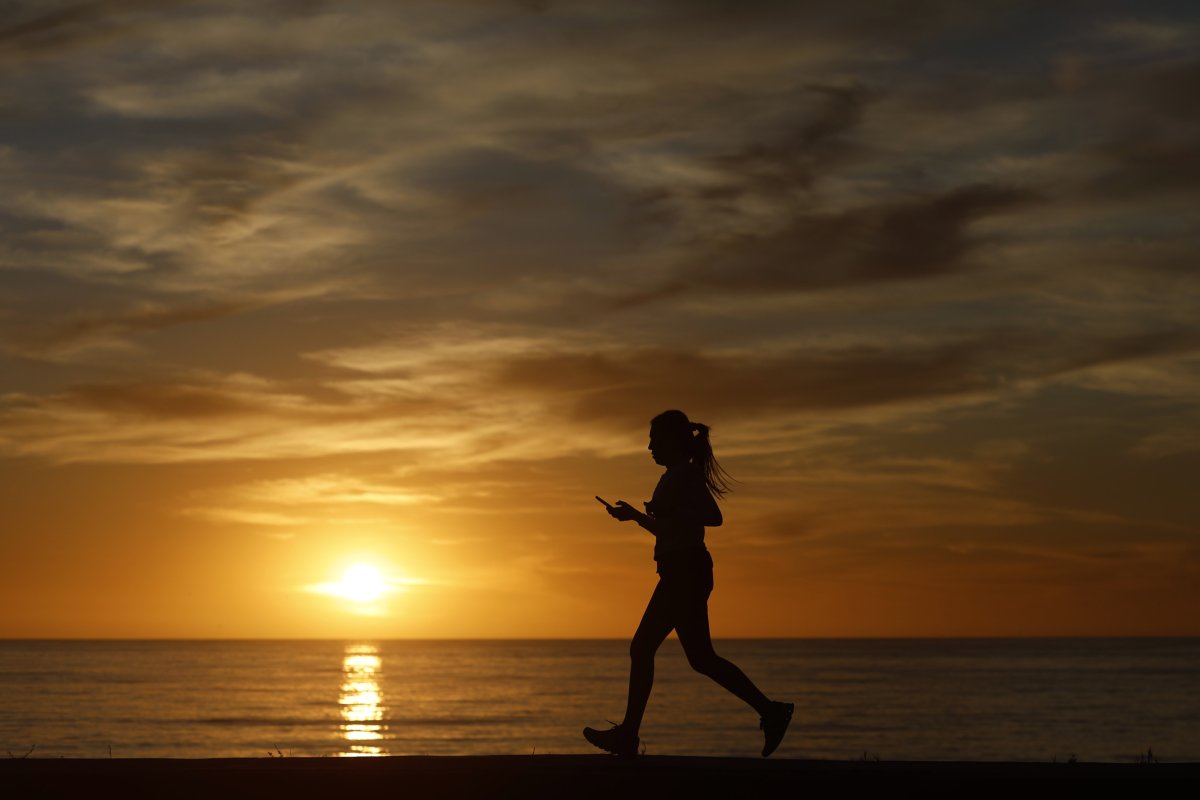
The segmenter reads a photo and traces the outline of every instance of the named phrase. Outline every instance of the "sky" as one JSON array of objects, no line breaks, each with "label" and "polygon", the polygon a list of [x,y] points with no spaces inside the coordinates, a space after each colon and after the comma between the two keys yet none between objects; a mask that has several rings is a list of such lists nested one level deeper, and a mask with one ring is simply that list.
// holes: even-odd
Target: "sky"
[{"label": "sky", "polygon": [[[648,500],[661,471],[646,452],[648,420],[671,407],[711,426],[716,455],[738,481],[708,542],[717,566],[710,613],[715,637],[1200,635],[1200,273],[1200,10],[1188,2],[343,2],[16,2],[0,2],[0,637],[577,638],[630,636],[655,581],[651,536],[610,519],[593,498]],[[377,588],[356,596],[338,577],[360,564]]]}]

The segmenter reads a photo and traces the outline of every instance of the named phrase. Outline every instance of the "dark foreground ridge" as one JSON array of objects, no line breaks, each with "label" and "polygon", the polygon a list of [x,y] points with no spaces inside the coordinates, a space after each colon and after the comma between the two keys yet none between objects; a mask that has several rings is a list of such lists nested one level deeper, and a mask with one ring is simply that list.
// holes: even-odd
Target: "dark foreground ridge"
[{"label": "dark foreground ridge", "polygon": [[1200,764],[1166,764],[817,761],[655,756],[627,760],[601,755],[533,755],[524,756],[226,759],[0,759],[0,785],[10,798],[86,797],[257,798],[400,797],[409,798],[601,798],[619,800],[727,797],[772,798],[851,796],[1003,798],[1007,800],[1075,796],[1084,791],[1134,798],[1163,795],[1200,778]]}]

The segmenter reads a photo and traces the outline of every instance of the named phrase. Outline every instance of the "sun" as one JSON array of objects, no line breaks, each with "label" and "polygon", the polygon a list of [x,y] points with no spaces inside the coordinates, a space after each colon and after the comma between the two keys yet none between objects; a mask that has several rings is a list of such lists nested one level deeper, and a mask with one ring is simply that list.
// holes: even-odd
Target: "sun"
[{"label": "sun", "polygon": [[337,582],[315,584],[307,587],[309,591],[343,599],[361,605],[371,604],[392,590],[388,581],[379,569],[366,563],[356,563],[345,570]]},{"label": "sun", "polygon": [[387,583],[379,570],[369,564],[356,564],[347,568],[339,581],[330,587],[330,593],[349,600],[360,603],[368,603],[376,601],[388,591]]},{"label": "sun", "polygon": [[425,580],[397,574],[390,567],[382,568],[365,560],[355,562],[344,570],[339,578],[333,581],[309,584],[297,588],[302,590],[346,601],[343,606],[354,613],[379,616],[386,614],[386,596],[410,591],[413,587],[427,584]]}]

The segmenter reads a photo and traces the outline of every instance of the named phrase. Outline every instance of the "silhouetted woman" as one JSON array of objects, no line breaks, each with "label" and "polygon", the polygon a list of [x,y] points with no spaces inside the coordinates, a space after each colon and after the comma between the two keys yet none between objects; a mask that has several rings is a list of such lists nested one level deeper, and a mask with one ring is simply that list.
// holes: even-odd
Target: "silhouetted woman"
[{"label": "silhouetted woman", "polygon": [[682,411],[668,410],[651,420],[649,448],[654,461],[666,468],[644,513],[622,500],[613,506],[602,500],[611,516],[620,521],[634,521],[656,537],[654,552],[659,579],[630,645],[631,668],[625,720],[608,730],[585,728],[583,734],[592,745],[619,755],[632,756],[638,752],[640,726],[653,683],[655,652],[674,628],[690,664],[758,711],[765,740],[762,755],[767,757],[780,743],[792,716],[793,704],[770,701],[736,665],[715,653],[710,636],[707,601],[713,587],[713,562],[704,543],[704,528],[720,526],[724,520],[715,498],[729,492],[728,477],[713,455],[707,425],[691,422]]}]

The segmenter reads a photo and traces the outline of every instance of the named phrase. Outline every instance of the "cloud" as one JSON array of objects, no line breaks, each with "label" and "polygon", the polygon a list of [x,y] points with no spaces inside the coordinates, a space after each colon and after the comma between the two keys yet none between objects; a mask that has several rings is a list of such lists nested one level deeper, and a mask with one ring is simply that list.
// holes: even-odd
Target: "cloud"
[{"label": "cloud", "polygon": [[50,54],[73,49],[92,43],[107,41],[129,33],[136,23],[126,15],[139,9],[165,5],[148,0],[117,0],[113,2],[77,2],[46,13],[27,16],[23,20],[0,28],[0,58],[10,53],[33,54]]},{"label": "cloud", "polygon": [[92,100],[106,110],[129,117],[197,118],[240,113],[256,114],[276,112],[285,107],[287,96],[295,91],[299,82],[305,77],[294,69],[285,69],[219,71],[215,70],[186,76],[186,80],[172,85],[150,85],[140,84],[96,86],[91,93]]},{"label": "cloud", "polygon": [[209,376],[206,382],[154,381],[76,385],[55,393],[39,395],[10,393],[0,396],[0,436],[12,446],[11,453],[41,457],[58,462],[93,461],[123,463],[161,463],[262,457],[303,450],[302,437],[293,429],[281,429],[280,422],[289,416],[304,417],[307,413],[305,399],[251,376]]},{"label": "cloud", "polygon": [[1155,52],[1173,51],[1196,41],[1199,33],[1196,26],[1176,20],[1175,21],[1129,18],[1111,20],[1098,25],[1094,35],[1106,44],[1123,45],[1144,51]]},{"label": "cloud", "polygon": [[[216,521],[220,523],[274,527],[289,527],[300,528],[309,523],[309,518],[273,512],[211,507],[184,508],[180,513],[188,516],[199,517]],[[275,533],[274,536],[281,538],[291,538],[294,534],[284,533]]]},{"label": "cloud", "polygon": [[264,409],[246,397],[205,386],[162,383],[140,383],[136,384],[103,384],[75,386],[65,393],[63,400],[68,404],[87,408],[93,411],[118,416],[170,419],[200,420],[262,413]]},{"label": "cloud", "polygon": [[[774,350],[637,347],[614,337],[606,344],[592,336],[483,326],[475,329],[410,330],[384,343],[316,351],[308,359],[327,368],[320,384],[311,379],[272,380],[252,375],[183,374],[154,380],[75,384],[49,395],[9,393],[0,406],[0,432],[22,452],[69,460],[161,461],[291,457],[391,451],[421,453],[450,450],[449,462],[462,465],[501,459],[548,458],[581,451],[615,454],[627,447],[625,436],[663,408],[684,406],[727,420],[805,416],[809,425],[894,418],[954,404],[996,403],[1055,383],[1120,387],[1137,397],[1137,380],[1121,382],[1122,374],[1137,375],[1148,364],[1195,357],[1200,348],[1200,333],[1188,326],[1117,334],[1094,330],[1064,342],[1053,328],[1038,332],[1014,327],[884,344],[779,347]],[[1146,389],[1161,393],[1166,383]]]},{"label": "cloud", "polygon": [[[148,308],[112,314],[84,314],[71,318],[54,320],[51,324],[34,322],[34,331],[27,330],[13,337],[1,349],[27,358],[58,357],[93,348],[109,346],[128,336],[175,326],[214,320],[249,309],[257,303],[237,303],[211,304],[190,307],[164,308]],[[39,333],[35,327],[43,328]]]},{"label": "cloud", "polygon": [[[415,19],[378,2],[353,5],[266,6],[248,14],[223,5],[198,13],[112,11],[113,19],[153,17],[155,36],[126,31],[151,48],[143,60],[112,51],[102,60],[82,51],[47,73],[66,87],[42,123],[59,132],[82,126],[92,132],[84,164],[44,137],[21,142],[13,184],[38,187],[21,196],[22,213],[42,219],[44,230],[17,238],[20,258],[76,274],[103,269],[166,290],[259,289],[283,280],[338,278],[351,292],[439,297],[450,313],[470,314],[483,307],[543,312],[579,286],[614,287],[637,275],[633,300],[702,294],[796,292],[956,274],[986,261],[1004,238],[991,235],[1004,215],[1048,207],[1037,179],[1006,183],[949,153],[958,173],[949,185],[912,186],[906,153],[893,142],[934,114],[952,119],[969,99],[987,111],[1037,99],[1041,104],[1020,126],[1042,129],[1056,101],[1050,86],[1020,74],[1002,91],[982,91],[972,77],[996,72],[969,59],[959,92],[924,94],[924,117],[911,89],[944,84],[908,70],[908,53],[943,36],[970,33],[1016,13],[998,6],[966,10],[939,3],[919,3],[904,13],[846,8],[816,14],[805,4],[683,10],[671,4],[614,4],[601,9],[549,6],[534,15],[515,7],[452,4]],[[1005,150],[1012,130],[983,132],[965,120],[955,136]],[[75,30],[74,16],[107,13],[90,5],[32,26]],[[36,82],[9,87],[23,102],[45,91]],[[861,55],[864,40],[887,51],[873,59]],[[538,289],[513,303],[521,280]]]},{"label": "cloud", "polygon": [[423,491],[406,491],[400,486],[365,481],[360,477],[336,473],[324,473],[303,478],[278,479],[256,482],[243,488],[240,494],[250,500],[290,506],[303,505],[356,505],[361,504],[391,506],[402,506],[433,503],[439,500],[440,496]]},{"label": "cloud", "polygon": [[1008,212],[1027,208],[1039,199],[1030,190],[992,185],[965,186],[943,193],[866,206],[835,213],[808,212],[793,217],[782,229],[756,234],[743,234],[713,243],[708,251],[680,270],[663,285],[625,298],[625,302],[642,302],[690,291],[774,292],[816,290],[846,285],[921,279],[965,270],[974,266],[971,257],[987,240],[972,231],[973,223]]},{"label": "cloud", "polygon": [[729,183],[701,190],[706,197],[723,199],[749,191],[773,194],[811,187],[819,174],[830,172],[838,163],[853,156],[858,148],[848,135],[860,124],[869,93],[865,87],[856,85],[840,86],[806,86],[803,94],[817,97],[819,102],[812,113],[768,141],[747,143],[735,151],[713,157],[714,164],[726,173]]}]

